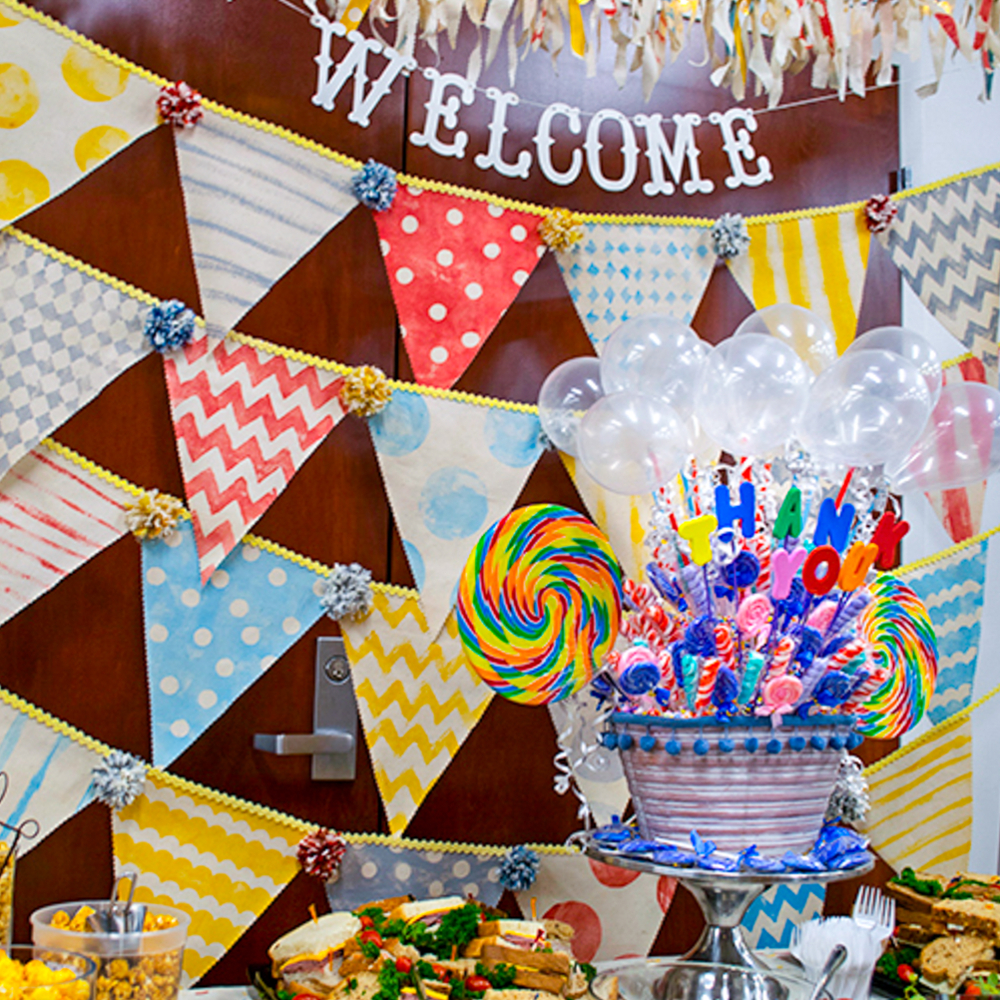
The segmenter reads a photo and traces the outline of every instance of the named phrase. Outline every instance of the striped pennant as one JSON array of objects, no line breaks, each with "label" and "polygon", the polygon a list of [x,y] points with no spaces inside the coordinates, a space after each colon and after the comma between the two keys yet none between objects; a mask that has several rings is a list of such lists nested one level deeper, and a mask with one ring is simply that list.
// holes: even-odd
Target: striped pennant
[{"label": "striped pennant", "polygon": [[836,334],[838,352],[842,353],[854,339],[869,253],[870,234],[859,210],[837,213],[826,213],[748,226],[751,242],[749,252],[729,260],[728,265],[738,284],[758,310],[782,301],[810,309],[829,323]]},{"label": "striped pennant", "polygon": [[822,914],[825,898],[825,886],[817,884],[808,883],[801,885],[774,885],[752,902],[743,918],[741,925],[746,943],[753,949],[766,948],[787,948],[791,945],[795,927]]},{"label": "striped pennant", "polygon": [[997,326],[1000,313],[1000,168],[972,176],[960,177],[953,182],[899,199],[897,221],[878,237],[919,298],[940,323],[986,365],[990,384],[997,386]]},{"label": "striped pennant", "polygon": [[402,833],[421,804],[488,707],[494,693],[468,663],[461,646],[453,612],[435,638],[416,597],[392,595],[380,590],[375,593],[372,611],[361,622],[344,619],[340,623],[352,671],[356,698],[377,785],[383,802],[391,835]]},{"label": "striped pennant", "polygon": [[137,901],[172,906],[187,912],[192,919],[183,960],[182,987],[187,987],[206,973],[258,918],[300,869],[294,852],[301,834],[278,822],[264,817],[262,809],[251,810],[235,799],[224,807],[181,779],[149,773],[143,793],[129,805],[113,815],[113,844],[116,872],[131,868],[141,873],[135,896]]},{"label": "striped pennant", "polygon": [[124,505],[130,499],[129,494],[81,468],[52,449],[41,447],[20,460],[0,483],[0,624],[5,622],[123,535],[126,530]]},{"label": "striped pennant", "polygon": [[92,800],[91,771],[102,759],[100,755],[52,728],[32,718],[18,707],[19,700],[4,693],[4,699],[0,706],[0,769],[7,773],[10,783],[0,806],[0,819],[14,826],[27,819],[35,819],[40,825],[39,835],[31,840],[21,840],[18,853],[27,852]]},{"label": "striped pennant", "polygon": [[[983,481],[962,487],[942,491],[930,492],[925,494],[947,532],[956,544],[969,539],[980,532],[987,481]],[[987,383],[986,372],[982,359],[969,355],[958,363],[942,366],[943,384],[952,385],[961,381]],[[956,445],[968,443],[955,441]]]},{"label": "striped pennant", "polygon": [[0,478],[46,436],[93,400],[109,382],[151,352],[143,331],[147,305],[66,263],[62,263],[9,232],[0,234]]},{"label": "striped pennant", "polygon": [[270,289],[293,266],[358,204],[351,188],[352,169],[269,132],[261,131],[208,110],[195,129],[173,131],[195,268],[205,319],[224,330],[232,328]]},{"label": "striped pennant", "polygon": [[651,494],[627,496],[611,492],[596,482],[573,456],[560,452],[561,459],[591,517],[608,539],[627,577],[637,581],[644,578],[648,555],[644,542],[653,507]]},{"label": "striped pennant", "polygon": [[203,332],[182,350],[164,355],[163,364],[182,473],[197,540],[202,584],[206,582],[241,538],[277,498],[300,467],[338,423],[344,414],[338,399],[341,378],[332,372],[249,347],[229,337],[218,342]]},{"label": "striped pennant", "polygon": [[698,308],[716,262],[711,246],[711,234],[707,227],[587,223],[583,225],[584,239],[572,251],[558,251],[555,255],[571,298],[586,331],[598,353],[614,330],[628,319],[649,314],[667,315],[689,324]]},{"label": "striped pennant", "polygon": [[973,689],[979,649],[981,617],[984,598],[989,540],[985,538],[917,569],[897,574],[914,590],[927,606],[937,639],[939,656],[937,682],[926,713],[935,725],[970,703]]},{"label": "striped pennant", "polygon": [[866,831],[872,846],[886,862],[898,872],[904,867],[949,874],[967,867],[970,848],[973,812],[972,787],[972,724],[967,712],[961,712],[867,769],[871,806]]}]

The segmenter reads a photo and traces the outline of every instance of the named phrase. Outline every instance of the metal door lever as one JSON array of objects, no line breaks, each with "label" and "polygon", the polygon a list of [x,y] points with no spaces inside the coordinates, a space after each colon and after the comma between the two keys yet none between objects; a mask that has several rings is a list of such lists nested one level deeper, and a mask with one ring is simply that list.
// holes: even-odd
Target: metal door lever
[{"label": "metal door lever", "polygon": [[349,733],[337,731],[306,734],[254,734],[253,745],[255,749],[278,755],[333,754],[350,752],[354,747],[354,736]]}]

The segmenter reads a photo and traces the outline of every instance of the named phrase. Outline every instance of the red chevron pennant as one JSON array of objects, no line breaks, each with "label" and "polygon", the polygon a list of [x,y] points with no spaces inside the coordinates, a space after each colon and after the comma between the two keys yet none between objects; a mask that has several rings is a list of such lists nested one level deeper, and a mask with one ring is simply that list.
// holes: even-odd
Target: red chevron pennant
[{"label": "red chevron pennant", "polygon": [[342,379],[335,374],[261,351],[228,338],[218,343],[203,335],[181,350],[164,356],[164,368],[180,463],[194,526],[202,583],[206,582],[225,557],[289,483],[296,472],[345,414],[337,399]]},{"label": "red chevron pennant", "polygon": [[461,377],[531,274],[546,249],[538,234],[540,217],[481,201],[415,188],[400,188],[389,211],[373,213],[402,333],[416,382],[447,389]]}]

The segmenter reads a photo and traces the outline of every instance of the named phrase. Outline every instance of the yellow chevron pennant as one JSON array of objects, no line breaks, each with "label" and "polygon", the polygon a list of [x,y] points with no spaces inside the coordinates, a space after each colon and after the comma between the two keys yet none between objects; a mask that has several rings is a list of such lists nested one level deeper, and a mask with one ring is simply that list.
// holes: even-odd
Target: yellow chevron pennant
[{"label": "yellow chevron pennant", "polygon": [[376,591],[371,613],[360,622],[341,621],[347,654],[351,662],[356,698],[375,777],[393,836],[401,833],[488,707],[493,693],[468,663],[461,646],[453,610],[435,640],[427,645],[428,624],[416,597]]},{"label": "yellow chevron pennant", "polygon": [[729,260],[728,266],[743,291],[758,309],[781,302],[788,302],[810,309],[829,323],[836,334],[838,352],[843,353],[855,336],[870,247],[870,235],[861,210],[854,208],[839,213],[825,212],[748,225],[751,242],[749,252]]},{"label": "yellow chevron pennant", "polygon": [[173,906],[189,913],[192,919],[185,953],[182,985],[186,986],[203,976],[263,912],[300,869],[295,852],[302,831],[243,809],[237,799],[225,806],[203,795],[197,786],[161,772],[149,772],[143,793],[113,817],[113,843],[116,871],[134,867],[141,873],[136,895],[137,900]]},{"label": "yellow chevron pennant", "polygon": [[967,867],[971,841],[973,810],[972,783],[972,723],[967,709],[940,724],[913,742],[873,765],[866,772],[869,782],[871,806],[866,832],[879,855],[898,872],[904,867],[948,875]]}]

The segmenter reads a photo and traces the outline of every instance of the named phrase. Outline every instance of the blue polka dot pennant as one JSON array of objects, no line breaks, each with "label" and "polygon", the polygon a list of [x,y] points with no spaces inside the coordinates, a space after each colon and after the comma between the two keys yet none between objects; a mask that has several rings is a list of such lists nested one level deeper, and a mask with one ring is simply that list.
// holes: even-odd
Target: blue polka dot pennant
[{"label": "blue polka dot pennant", "polygon": [[170,538],[142,544],[142,577],[148,682],[150,694],[154,765],[167,766],[184,751],[321,616],[322,578],[298,565],[245,543],[237,546],[202,589],[192,523],[183,521]]},{"label": "blue polka dot pennant", "polygon": [[368,422],[390,504],[428,624],[428,643],[437,635],[453,604],[458,579],[468,556],[482,532],[511,510],[542,451],[540,423],[536,414],[477,405],[396,388],[388,406]]}]

